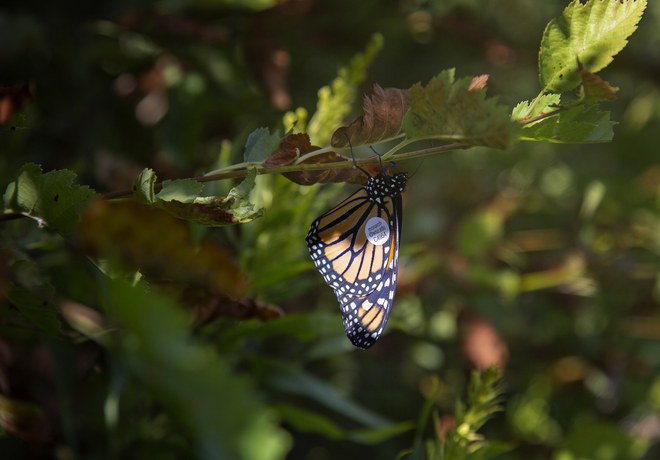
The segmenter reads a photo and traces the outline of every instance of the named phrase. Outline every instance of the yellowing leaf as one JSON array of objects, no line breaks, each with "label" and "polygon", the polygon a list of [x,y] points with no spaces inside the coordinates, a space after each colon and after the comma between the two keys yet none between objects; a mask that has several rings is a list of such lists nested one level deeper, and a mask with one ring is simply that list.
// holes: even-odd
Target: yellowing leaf
[{"label": "yellowing leaf", "polygon": [[560,107],[560,94],[549,93],[551,94],[545,94],[532,101],[523,101],[516,105],[512,112],[512,119],[522,123],[530,123],[530,120],[540,115],[544,115],[556,110]]}]

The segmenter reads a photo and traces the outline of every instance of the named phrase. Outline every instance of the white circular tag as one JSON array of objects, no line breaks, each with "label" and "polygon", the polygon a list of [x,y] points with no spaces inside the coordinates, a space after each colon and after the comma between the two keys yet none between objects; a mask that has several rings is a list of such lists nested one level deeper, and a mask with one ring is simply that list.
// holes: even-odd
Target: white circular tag
[{"label": "white circular tag", "polygon": [[365,234],[369,242],[375,245],[382,245],[386,243],[389,239],[390,235],[390,229],[388,223],[383,219],[379,217],[371,217],[367,222],[365,226]]}]

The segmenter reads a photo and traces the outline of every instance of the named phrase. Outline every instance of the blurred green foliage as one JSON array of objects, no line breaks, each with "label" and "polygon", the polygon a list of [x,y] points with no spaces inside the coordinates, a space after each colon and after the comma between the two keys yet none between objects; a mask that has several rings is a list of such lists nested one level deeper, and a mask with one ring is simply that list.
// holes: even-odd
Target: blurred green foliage
[{"label": "blurred green foliage", "polygon": [[[398,165],[414,174],[405,196],[399,287],[387,334],[369,352],[353,349],[344,336],[336,300],[308,259],[304,238],[313,219],[347,193],[339,185],[302,187],[280,176],[258,176],[248,199],[264,216],[244,225],[209,229],[118,202],[92,202],[79,226],[73,217],[94,195],[83,183],[100,193],[130,190],[144,167],[173,182],[242,162],[249,133],[262,126],[283,134],[295,120],[316,131],[314,142],[327,142],[335,123],[359,113],[360,94],[378,85],[407,88],[454,67],[458,77],[490,73],[488,95],[511,107],[538,94],[538,51],[545,25],[565,8],[565,1],[402,0],[398,1],[106,1],[4,2],[0,9],[0,184],[29,180],[41,190],[70,183],[70,196],[4,194],[6,207],[50,216],[65,237],[40,228],[38,219],[4,219],[0,225],[0,451],[3,459],[80,458],[246,458],[251,459],[422,458],[458,434],[490,442],[486,458],[578,460],[651,459],[660,456],[660,171],[657,142],[660,125],[660,3],[650,2],[636,34],[601,76],[620,89],[615,100],[602,106],[616,123],[612,143],[578,145],[523,141],[504,151],[476,147]],[[472,368],[502,367],[500,386],[482,375],[483,401],[469,384]],[[227,195],[241,180],[205,183],[204,195]],[[187,199],[190,183],[172,182],[164,197]],[[457,422],[472,412],[482,426],[477,433]]]}]

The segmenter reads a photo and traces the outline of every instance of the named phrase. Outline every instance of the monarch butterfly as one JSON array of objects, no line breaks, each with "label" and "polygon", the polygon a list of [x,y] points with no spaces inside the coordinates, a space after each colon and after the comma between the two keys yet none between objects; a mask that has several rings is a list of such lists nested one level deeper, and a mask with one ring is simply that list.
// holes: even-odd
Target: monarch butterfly
[{"label": "monarch butterfly", "polygon": [[398,257],[402,219],[402,194],[408,178],[406,173],[389,174],[385,168],[376,175],[369,177],[367,184],[313,222],[306,238],[312,260],[326,282],[334,291],[340,304],[345,331],[353,345],[365,349],[371,347],[382,334],[391,310],[397,281]]}]

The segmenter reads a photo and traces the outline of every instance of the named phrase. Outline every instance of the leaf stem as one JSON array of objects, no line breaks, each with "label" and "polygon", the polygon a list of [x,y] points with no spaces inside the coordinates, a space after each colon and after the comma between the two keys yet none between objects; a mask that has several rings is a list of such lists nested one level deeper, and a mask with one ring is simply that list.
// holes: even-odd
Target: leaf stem
[{"label": "leaf stem", "polygon": [[[331,163],[320,163],[312,164],[302,163],[268,168],[254,163],[243,163],[220,169],[192,179],[202,183],[244,177],[251,167],[256,167],[258,175],[306,171],[336,169],[349,169],[354,167],[354,160],[349,160]],[[392,150],[384,155],[389,161],[402,161],[449,151],[468,148],[469,145],[462,143],[452,143],[399,154],[393,153],[412,143],[404,141]],[[101,196],[105,199],[125,198],[132,195],[133,189],[129,189],[105,193]],[[374,156],[367,158],[355,158],[355,164],[376,164],[382,160]],[[312,158],[315,154],[321,150],[327,151],[332,149],[328,148],[317,150],[300,158]],[[156,189],[162,184],[158,183],[154,185]],[[417,139],[414,141],[425,140],[429,139]]]}]

